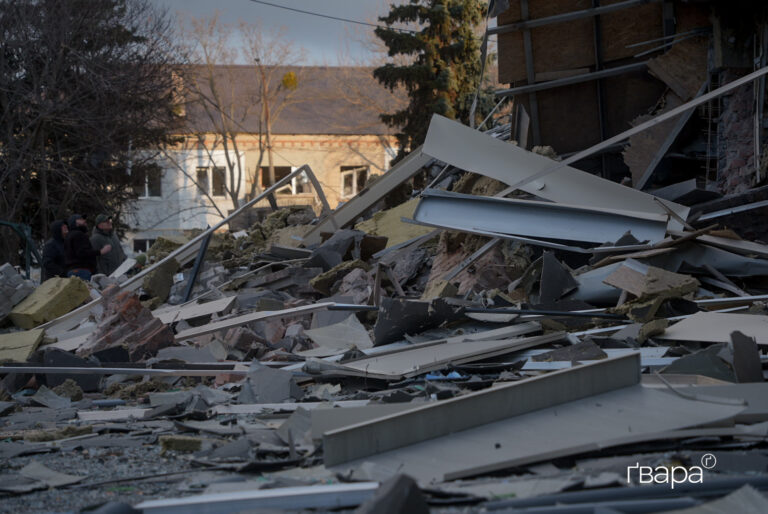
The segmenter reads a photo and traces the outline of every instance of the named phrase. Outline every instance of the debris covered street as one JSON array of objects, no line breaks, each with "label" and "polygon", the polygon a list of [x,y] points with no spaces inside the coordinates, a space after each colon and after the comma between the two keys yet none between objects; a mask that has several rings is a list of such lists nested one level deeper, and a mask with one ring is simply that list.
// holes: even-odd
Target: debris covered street
[{"label": "debris covered street", "polygon": [[[41,282],[22,265],[0,265],[0,511],[5,512],[387,512],[663,512],[768,513],[768,243],[764,94],[768,32],[762,24],[745,67],[710,2],[578,2],[578,12],[558,0],[491,2],[487,14],[497,22],[484,33],[498,35],[500,81],[512,85],[496,98],[515,105],[479,128],[433,113],[423,141],[393,166],[336,205],[328,202],[321,171],[308,165],[292,168],[210,226],[154,238],[145,253],[126,255],[111,274],[55,276]],[[564,26],[580,37],[585,26],[608,46],[593,70],[577,51],[555,55],[542,47],[566,37]],[[311,205],[281,203],[285,190],[304,176],[316,201]],[[606,89],[568,112],[556,110],[559,98],[583,99],[582,87],[599,83]],[[621,113],[607,109],[620,81],[636,94]],[[660,15],[621,34],[616,27],[635,10]],[[637,45],[668,44],[638,68]],[[601,113],[596,126],[574,126],[585,111]],[[654,36],[662,11],[666,22],[660,43]],[[604,71],[630,65],[629,77]],[[573,133],[573,141],[557,146],[564,131]],[[601,31],[592,27],[594,17],[605,19]],[[711,130],[722,147],[712,151]]]}]

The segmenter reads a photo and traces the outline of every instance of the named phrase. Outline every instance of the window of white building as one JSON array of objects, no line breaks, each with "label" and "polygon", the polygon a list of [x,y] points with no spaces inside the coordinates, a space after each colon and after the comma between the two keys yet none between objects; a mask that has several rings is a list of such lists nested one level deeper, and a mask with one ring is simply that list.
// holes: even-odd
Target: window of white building
[{"label": "window of white building", "polygon": [[369,171],[369,166],[340,166],[341,176],[341,197],[345,199],[353,197],[365,188],[368,179]]}]

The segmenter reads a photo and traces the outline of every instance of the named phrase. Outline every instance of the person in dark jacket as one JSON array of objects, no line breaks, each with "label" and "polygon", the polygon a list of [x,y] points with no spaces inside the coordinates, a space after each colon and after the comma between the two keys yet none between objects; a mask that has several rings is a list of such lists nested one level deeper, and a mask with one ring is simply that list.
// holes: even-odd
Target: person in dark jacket
[{"label": "person in dark jacket", "polygon": [[82,215],[74,214],[68,219],[69,232],[65,240],[65,252],[68,277],[77,276],[84,280],[89,281],[92,275],[96,272],[97,266],[97,256],[107,254],[111,249],[111,245],[104,246],[101,250],[97,250],[92,247],[88,235],[88,230],[86,220]]},{"label": "person in dark jacket", "polygon": [[95,226],[90,241],[93,248],[100,250],[106,245],[110,245],[112,249],[107,254],[103,254],[97,258],[97,272],[109,276],[113,272],[126,260],[126,256],[122,248],[118,237],[113,229],[111,216],[104,214],[100,214],[96,217]]},{"label": "person in dark jacket", "polygon": [[65,221],[57,220],[50,225],[51,238],[45,244],[43,249],[42,258],[41,283],[53,277],[65,277],[67,272],[65,256],[64,240],[68,233],[68,227]]}]

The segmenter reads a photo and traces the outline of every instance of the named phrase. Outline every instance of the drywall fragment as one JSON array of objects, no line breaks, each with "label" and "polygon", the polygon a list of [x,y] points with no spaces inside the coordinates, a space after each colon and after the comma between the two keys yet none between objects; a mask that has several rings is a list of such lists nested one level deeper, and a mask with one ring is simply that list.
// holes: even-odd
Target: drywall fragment
[{"label": "drywall fragment", "polygon": [[90,293],[87,285],[81,279],[74,277],[67,278],[55,277],[44,282],[35,291],[14,307],[9,316],[12,322],[20,328],[29,329],[68,313],[90,298]]},{"label": "drywall fragment", "polygon": [[366,329],[360,322],[355,314],[350,314],[345,320],[339,323],[309,330],[304,331],[304,334],[320,347],[305,351],[299,353],[305,356],[319,357],[331,355],[343,352],[354,347],[360,349],[373,347],[373,343]]},{"label": "drywall fragment", "polygon": [[699,312],[678,322],[668,328],[663,335],[656,337],[666,340],[718,343],[726,343],[731,341],[731,335],[734,331],[738,331],[747,336],[755,339],[757,345],[768,345],[768,316],[762,315],[709,312]]}]

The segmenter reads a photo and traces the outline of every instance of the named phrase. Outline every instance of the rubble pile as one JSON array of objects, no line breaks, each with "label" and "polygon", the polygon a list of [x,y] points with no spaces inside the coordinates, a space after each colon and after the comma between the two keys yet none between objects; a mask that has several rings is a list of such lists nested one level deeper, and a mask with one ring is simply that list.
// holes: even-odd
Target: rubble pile
[{"label": "rubble pile", "polygon": [[[10,323],[1,336],[0,456],[11,479],[0,482],[3,494],[21,495],[49,488],[71,489],[104,480],[84,470],[52,469],[55,456],[101,456],[123,447],[137,462],[172,461],[177,475],[166,474],[165,502],[183,496],[227,510],[224,491],[259,506],[359,507],[361,512],[424,511],[435,506],[468,505],[474,509],[517,508],[592,501],[601,494],[630,501],[643,476],[627,474],[628,465],[695,468],[705,453],[715,455],[719,466],[706,469],[706,483],[721,484],[723,501],[765,501],[750,495],[765,485],[765,438],[768,434],[768,388],[763,367],[768,336],[768,244],[738,238],[723,222],[696,221],[697,205],[686,206],[570,169],[540,178],[543,183],[504,199],[505,186],[556,162],[437,117],[422,152],[450,172],[449,190],[427,190],[393,210],[377,210],[376,184],[335,211],[316,218],[304,210],[282,209],[245,231],[214,233],[203,259],[198,256],[208,232],[177,241],[158,239],[146,268],[136,275],[48,280],[34,291],[5,265],[0,286],[13,289]],[[467,175],[453,138],[488,146],[474,160],[494,153],[513,163],[516,177],[492,166],[477,166]],[[109,480],[139,484],[150,474],[135,469]],[[409,176],[427,160],[400,164],[387,174]],[[301,504],[297,487],[308,487],[312,494],[334,499]],[[692,492],[687,504],[664,499],[670,509],[703,501]],[[151,509],[153,499],[136,506]]]}]

